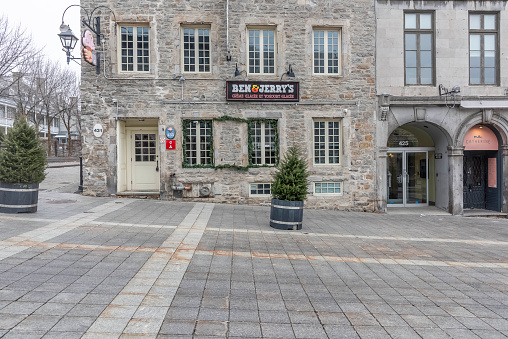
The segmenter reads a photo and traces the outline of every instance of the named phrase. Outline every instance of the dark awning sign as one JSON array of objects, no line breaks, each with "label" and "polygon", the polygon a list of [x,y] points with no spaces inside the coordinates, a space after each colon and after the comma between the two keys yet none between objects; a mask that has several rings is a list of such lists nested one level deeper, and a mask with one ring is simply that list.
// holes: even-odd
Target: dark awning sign
[{"label": "dark awning sign", "polygon": [[299,82],[270,82],[248,81],[227,81],[227,101],[251,101],[286,102],[299,102]]}]

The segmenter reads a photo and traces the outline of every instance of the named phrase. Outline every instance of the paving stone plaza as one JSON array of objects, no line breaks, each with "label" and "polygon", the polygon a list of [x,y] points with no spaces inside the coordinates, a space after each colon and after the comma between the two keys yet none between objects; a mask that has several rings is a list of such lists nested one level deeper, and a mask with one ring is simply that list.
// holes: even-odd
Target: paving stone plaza
[{"label": "paving stone plaza", "polygon": [[49,175],[50,184],[43,185],[36,214],[0,214],[0,337],[5,338],[461,338],[504,338],[508,336],[508,220],[420,214],[379,214],[305,209],[302,231],[276,231],[268,226],[269,207],[88,197],[66,192],[70,183],[54,168]]}]

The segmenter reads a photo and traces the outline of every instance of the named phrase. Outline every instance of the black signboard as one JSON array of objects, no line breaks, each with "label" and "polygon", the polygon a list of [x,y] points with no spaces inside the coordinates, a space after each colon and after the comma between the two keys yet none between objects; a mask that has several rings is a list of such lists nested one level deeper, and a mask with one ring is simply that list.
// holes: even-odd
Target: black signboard
[{"label": "black signboard", "polygon": [[227,81],[227,101],[244,101],[289,102],[299,102],[299,82],[278,82],[256,81]]}]

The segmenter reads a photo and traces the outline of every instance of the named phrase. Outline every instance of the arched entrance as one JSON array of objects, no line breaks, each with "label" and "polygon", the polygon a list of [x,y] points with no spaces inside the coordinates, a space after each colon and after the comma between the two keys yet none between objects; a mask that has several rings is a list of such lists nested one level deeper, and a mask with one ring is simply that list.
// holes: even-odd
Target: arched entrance
[{"label": "arched entrance", "polygon": [[428,206],[430,202],[435,205],[435,179],[434,167],[435,147],[433,139],[425,130],[415,125],[408,124],[397,128],[388,139],[388,145],[387,200],[388,207]]},{"label": "arched entrance", "polygon": [[487,125],[475,125],[466,133],[463,143],[464,148],[463,165],[463,209],[483,209],[495,211],[501,211],[502,205],[502,163],[501,152],[499,152],[500,139],[495,130],[490,129]]}]

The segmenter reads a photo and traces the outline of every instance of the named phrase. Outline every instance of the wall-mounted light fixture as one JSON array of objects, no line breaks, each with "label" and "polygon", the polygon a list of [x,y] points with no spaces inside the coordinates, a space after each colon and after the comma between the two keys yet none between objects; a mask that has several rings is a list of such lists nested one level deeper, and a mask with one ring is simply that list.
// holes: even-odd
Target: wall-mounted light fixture
[{"label": "wall-mounted light fixture", "polygon": [[[94,11],[100,8],[108,9],[113,14],[116,23],[116,17],[113,11],[108,7],[103,5],[96,7],[89,13],[85,8],[80,5],[71,5],[65,9],[62,15],[62,22],[60,26],[60,34],[58,34],[62,44],[64,52],[66,53],[67,58],[67,62],[69,65],[70,60],[78,60],[82,57],[73,57],[71,54],[76,45],[77,41],[79,40],[73,33],[69,26],[64,23],[64,16],[67,10],[72,7],[80,7],[86,12],[85,17],[82,21],[82,24],[89,28],[91,32],[95,34],[97,44],[101,44],[100,16],[93,17]],[[81,53],[84,59],[89,63],[96,66],[96,73],[100,75],[100,52],[95,55],[92,52],[95,48],[91,34],[85,31],[82,41],[84,47]],[[83,41],[83,40],[87,40],[87,42]]]},{"label": "wall-mounted light fixture", "polygon": [[441,84],[438,87],[440,96],[445,95],[450,95],[454,96],[460,93],[460,87],[458,86],[453,86],[451,90],[450,91]]},{"label": "wall-mounted light fixture", "polygon": [[245,75],[247,78],[247,72],[245,70],[239,71],[238,66],[238,64],[236,63],[234,76],[237,77],[241,75],[243,71],[244,73],[245,71]]},{"label": "wall-mounted light fixture", "polygon": [[294,78],[295,76],[294,72],[293,72],[291,64],[289,64],[288,70],[287,72],[282,74],[281,79],[281,81],[285,74],[286,75],[291,78]]}]

